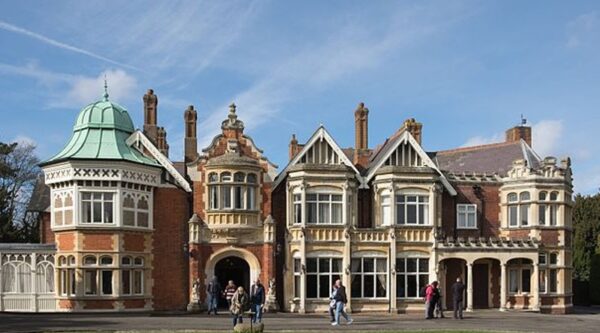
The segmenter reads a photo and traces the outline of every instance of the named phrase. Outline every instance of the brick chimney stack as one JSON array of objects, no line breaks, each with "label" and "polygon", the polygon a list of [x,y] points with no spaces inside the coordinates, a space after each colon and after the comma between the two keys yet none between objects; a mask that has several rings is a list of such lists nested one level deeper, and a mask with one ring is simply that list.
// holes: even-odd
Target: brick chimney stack
[{"label": "brick chimney stack", "polygon": [[168,157],[169,153],[169,146],[167,142],[167,133],[164,127],[157,127],[157,145],[156,145],[160,152],[167,157]]},{"label": "brick chimney stack", "polygon": [[410,119],[405,120],[403,125],[408,132],[412,135],[417,142],[418,142],[420,146],[422,142],[422,123],[418,122],[413,118],[408,118]]},{"label": "brick chimney stack", "polygon": [[144,121],[143,130],[145,135],[157,146],[158,133],[157,122],[157,108],[158,100],[157,96],[152,89],[148,89],[147,93],[143,96],[144,110]]},{"label": "brick chimney stack", "polygon": [[530,146],[532,146],[532,130],[530,126],[526,126],[524,121],[522,124],[509,129],[506,132],[506,142],[512,142],[519,141],[522,139]]},{"label": "brick chimney stack", "polygon": [[197,113],[192,104],[184,112],[185,127],[184,150],[184,161],[187,163],[194,161],[197,157],[197,136],[196,132],[197,128]]},{"label": "brick chimney stack", "polygon": [[358,151],[368,150],[368,115],[369,111],[364,105],[361,101],[358,106],[354,113],[355,119],[355,149]]},{"label": "brick chimney stack", "polygon": [[291,161],[296,155],[300,150],[299,147],[297,139],[295,134],[292,134],[292,137],[289,144],[289,160]]}]

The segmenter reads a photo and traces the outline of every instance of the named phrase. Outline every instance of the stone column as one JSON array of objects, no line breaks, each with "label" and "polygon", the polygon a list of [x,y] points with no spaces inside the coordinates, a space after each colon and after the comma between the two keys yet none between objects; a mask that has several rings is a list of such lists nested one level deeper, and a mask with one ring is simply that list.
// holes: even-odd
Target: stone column
[{"label": "stone column", "polygon": [[37,253],[33,252],[32,254],[31,252],[31,275],[30,273],[31,281],[31,294],[32,302],[31,309],[35,312],[37,312],[38,308],[38,304],[37,299],[38,295],[37,284]]},{"label": "stone column", "polygon": [[343,271],[344,269],[342,280],[343,283],[346,288],[347,298],[346,311],[351,314],[352,310],[352,297],[349,295],[352,295],[351,284],[351,237],[350,228],[346,227],[344,231],[344,242],[343,265]]},{"label": "stone column", "polygon": [[467,264],[467,311],[469,312],[473,311],[473,273],[472,271],[473,263],[469,262]]},{"label": "stone column", "polygon": [[502,262],[501,261],[500,292],[500,311],[506,311],[507,292],[507,288],[506,263]]},{"label": "stone column", "polygon": [[533,272],[532,276],[533,280],[531,291],[532,297],[531,301],[532,303],[532,309],[535,311],[540,311],[540,305],[539,284],[539,265],[537,261],[533,261]]},{"label": "stone column", "polygon": [[[305,241],[306,243],[305,236],[306,238],[304,226],[301,231],[301,241],[300,245],[301,261],[301,273],[300,304],[299,313],[305,314],[306,310],[306,285],[307,281],[306,276],[306,246]],[[303,193],[303,201],[304,199],[304,191]],[[303,216],[303,224],[305,220]]]},{"label": "stone column", "polygon": [[390,282],[390,289],[389,293],[390,305],[390,313],[397,313],[397,292],[396,279],[397,281],[396,272],[396,264],[397,248],[396,243],[395,230],[393,226],[389,230],[389,234],[390,250],[389,254],[390,266],[389,264],[390,273],[388,274]]}]

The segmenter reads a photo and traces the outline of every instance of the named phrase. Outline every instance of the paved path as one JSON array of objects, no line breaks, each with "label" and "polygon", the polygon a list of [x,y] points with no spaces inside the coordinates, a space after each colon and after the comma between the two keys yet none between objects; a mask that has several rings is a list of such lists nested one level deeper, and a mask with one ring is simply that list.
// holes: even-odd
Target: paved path
[{"label": "paved path", "polygon": [[[600,332],[600,309],[578,308],[576,314],[568,315],[547,315],[523,312],[500,312],[496,310],[483,310],[468,314],[464,320],[443,319],[425,320],[416,315],[364,314],[354,314],[355,323],[349,326],[343,324],[339,327],[331,327],[325,314],[315,314],[303,315],[283,313],[277,314],[266,314],[264,319],[266,331],[296,330],[309,331],[337,331],[358,330],[363,331],[439,329],[464,330],[486,330],[524,332]],[[18,314],[0,313],[0,332],[64,331],[73,330],[193,330],[213,330],[226,331],[231,329],[231,318],[225,314],[217,316],[178,314],[112,314],[108,313],[80,314]]]}]

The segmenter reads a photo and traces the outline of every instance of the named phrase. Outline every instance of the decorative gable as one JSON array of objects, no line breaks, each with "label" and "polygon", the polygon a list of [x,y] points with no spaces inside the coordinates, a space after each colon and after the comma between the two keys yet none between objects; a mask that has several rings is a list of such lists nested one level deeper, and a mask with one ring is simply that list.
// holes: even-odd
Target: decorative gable
[{"label": "decorative gable", "polygon": [[423,159],[419,153],[415,150],[413,146],[406,141],[402,141],[401,144],[396,147],[385,161],[383,165],[388,166],[394,166],[417,167],[425,167],[426,165]]},{"label": "decorative gable", "polygon": [[410,133],[409,131],[405,131],[396,137],[390,144],[385,147],[369,165],[369,171],[365,179],[365,183],[373,179],[376,173],[381,167],[386,165],[399,166],[428,167],[434,170],[438,173],[441,182],[451,195],[458,194],[440,170]]},{"label": "decorative gable", "polygon": [[326,129],[321,125],[308,141],[278,176],[274,185],[275,189],[279,184],[285,178],[290,167],[297,164],[309,164],[332,165],[344,165],[352,169],[356,174],[357,179],[362,182],[362,178],[359,171],[344,153],[337,143],[333,139]]}]

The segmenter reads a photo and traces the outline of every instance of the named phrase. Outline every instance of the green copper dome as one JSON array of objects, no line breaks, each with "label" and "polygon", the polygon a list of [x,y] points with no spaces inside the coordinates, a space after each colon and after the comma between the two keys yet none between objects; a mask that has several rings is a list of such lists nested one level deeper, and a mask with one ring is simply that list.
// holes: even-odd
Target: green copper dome
[{"label": "green copper dome", "polygon": [[127,145],[126,140],[135,130],[133,123],[126,109],[108,100],[108,95],[105,91],[104,99],[88,105],[81,110],[74,125],[72,137],[62,151],[50,159],[41,164],[45,165],[72,159],[83,160],[120,160],[154,166],[160,166],[157,162],[145,156],[134,148]]}]

